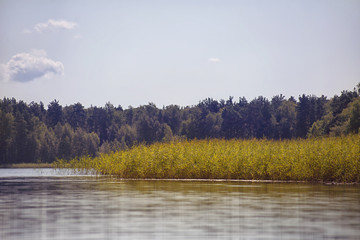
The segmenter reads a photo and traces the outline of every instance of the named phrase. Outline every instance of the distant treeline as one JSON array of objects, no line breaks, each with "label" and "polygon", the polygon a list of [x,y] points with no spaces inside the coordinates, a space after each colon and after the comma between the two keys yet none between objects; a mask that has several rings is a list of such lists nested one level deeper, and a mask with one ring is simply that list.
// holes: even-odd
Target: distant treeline
[{"label": "distant treeline", "polygon": [[249,139],[253,138],[286,139],[326,136],[336,136],[359,132],[360,124],[360,84],[352,91],[344,91],[328,100],[325,96],[302,95],[296,100],[293,96],[287,99],[282,95],[276,95],[270,100],[260,96],[249,102],[243,97],[236,101],[232,96],[227,100],[218,101],[211,98],[206,99],[193,106],[183,107],[172,105],[159,109],[152,103],[135,108],[131,107],[127,109],[107,103],[104,107],[94,107],[86,108],[80,103],[62,107],[57,100],[50,102],[46,109],[42,102],[38,103],[32,102],[28,104],[22,101],[6,98],[0,101],[0,164],[5,164],[33,162],[52,162],[58,158],[63,159],[71,159],[86,155],[92,157],[102,153],[108,153],[112,151],[129,148],[139,143],[150,144],[155,142],[185,139],[192,139],[221,138],[230,139],[234,138]]}]

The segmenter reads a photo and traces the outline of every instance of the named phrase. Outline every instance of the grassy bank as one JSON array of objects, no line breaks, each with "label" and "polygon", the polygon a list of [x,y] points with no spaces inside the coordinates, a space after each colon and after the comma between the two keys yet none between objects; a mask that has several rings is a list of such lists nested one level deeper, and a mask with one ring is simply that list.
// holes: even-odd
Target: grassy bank
[{"label": "grassy bank", "polygon": [[10,164],[0,165],[0,168],[52,168],[53,166],[53,164],[51,163],[19,163],[15,164]]},{"label": "grassy bank", "polygon": [[148,146],[140,145],[126,151],[121,151],[95,158],[82,158],[68,162],[60,160],[55,163],[55,167],[62,167],[78,169],[94,169],[101,174],[110,175],[115,175],[122,178],[146,178],[169,179],[237,179],[260,180],[278,180],[340,182],[360,182],[360,134],[342,137],[311,139],[285,140],[281,141],[267,140],[199,140],[164,143],[158,143]]}]

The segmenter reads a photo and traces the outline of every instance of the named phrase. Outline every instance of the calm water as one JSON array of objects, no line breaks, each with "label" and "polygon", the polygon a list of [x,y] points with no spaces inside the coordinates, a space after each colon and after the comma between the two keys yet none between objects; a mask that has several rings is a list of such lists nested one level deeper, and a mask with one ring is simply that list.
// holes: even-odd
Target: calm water
[{"label": "calm water", "polygon": [[50,169],[35,170],[29,169],[0,169],[0,239],[139,239],[360,239],[360,186],[333,186],[305,184],[225,182],[208,182],[150,181],[126,181],[102,177],[86,176],[76,176],[55,172]]}]

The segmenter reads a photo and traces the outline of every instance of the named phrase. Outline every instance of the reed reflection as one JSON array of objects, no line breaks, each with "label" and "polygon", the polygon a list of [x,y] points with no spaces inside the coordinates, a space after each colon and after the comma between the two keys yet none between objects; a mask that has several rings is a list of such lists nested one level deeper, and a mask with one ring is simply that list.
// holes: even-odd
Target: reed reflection
[{"label": "reed reflection", "polygon": [[327,186],[323,185],[226,182],[178,181],[127,181],[105,177],[82,177],[66,176],[56,177],[0,178],[0,239],[148,239],[162,239],[166,238],[177,239],[191,238],[202,239],[212,238],[275,239],[322,239],[326,238],[355,239],[359,236],[360,232],[356,223],[360,222],[360,189],[356,186]]}]

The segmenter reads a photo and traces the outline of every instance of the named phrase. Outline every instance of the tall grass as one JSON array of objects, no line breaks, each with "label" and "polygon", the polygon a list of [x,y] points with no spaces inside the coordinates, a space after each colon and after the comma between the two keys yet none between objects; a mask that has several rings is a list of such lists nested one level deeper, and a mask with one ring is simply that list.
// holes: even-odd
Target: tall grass
[{"label": "tall grass", "polygon": [[76,169],[93,169],[101,174],[117,176],[121,178],[190,179],[237,179],[262,180],[324,181],[347,182],[360,182],[360,134],[341,137],[333,137],[313,139],[283,140],[279,141],[271,140],[221,140],[217,139],[184,141],[165,143],[158,143],[148,146],[140,145],[128,150],[100,156],[95,158],[86,157],[69,161],[58,160],[54,167],[68,167]]}]

